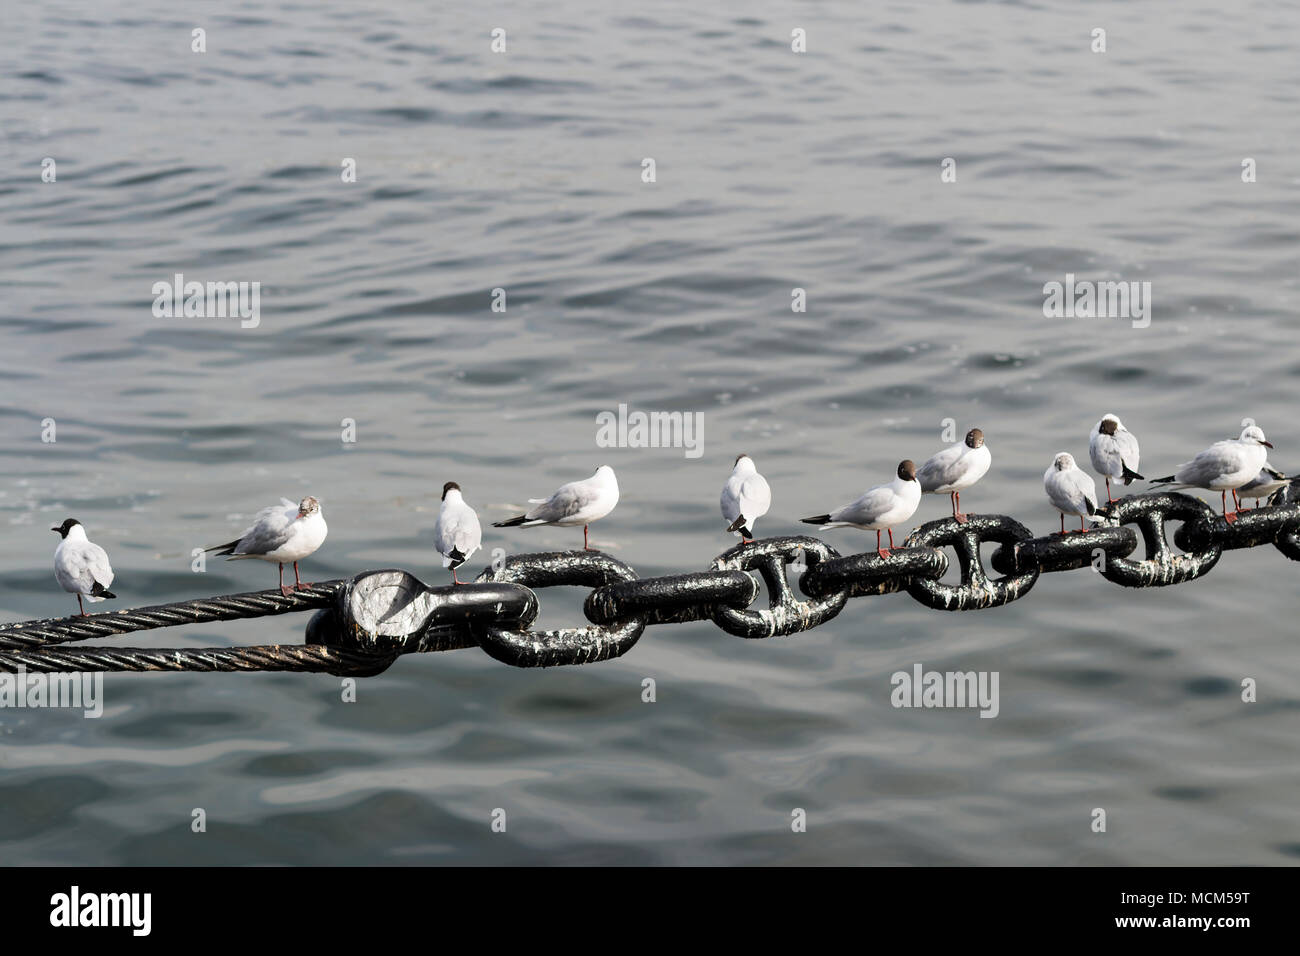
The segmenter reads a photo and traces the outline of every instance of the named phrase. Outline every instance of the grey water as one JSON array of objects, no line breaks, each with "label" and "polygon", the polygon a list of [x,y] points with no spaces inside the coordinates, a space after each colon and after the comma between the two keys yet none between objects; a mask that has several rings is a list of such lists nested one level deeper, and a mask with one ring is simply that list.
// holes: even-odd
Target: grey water
[{"label": "grey water", "polygon": [[[580,528],[491,529],[525,501],[610,463],[623,489],[618,510],[592,528],[594,544],[647,576],[701,569],[729,546],[716,498],[738,452],[752,455],[774,490],[759,536],[807,532],[797,519],[839,505],[942,447],[945,421],[985,430],[993,470],[961,499],[966,510],[1012,515],[1041,535],[1058,528],[1040,478],[1058,450],[1085,459],[1091,425],[1112,411],[1142,440],[1142,473],[1157,477],[1254,417],[1269,435],[1277,468],[1300,471],[1296,305],[1300,222],[1300,11],[1295,3],[595,3],[140,3],[8,4],[0,58],[0,622],[76,612],[52,576],[53,524],[77,516],[112,557],[118,608],[273,586],[274,565],[212,560],[196,574],[191,550],[232,539],[260,506],[310,493],[321,499],[330,537],[302,569],[314,581],[395,565],[446,583],[431,537],[443,481],[457,480],[487,529],[467,577],[503,553],[578,547]],[[325,675],[107,674],[103,714],[0,708],[0,864],[1295,864],[1300,857],[1300,662],[1294,627],[1298,568],[1271,547],[1228,553],[1205,579],[1172,588],[1125,590],[1086,570],[1043,577],[1024,599],[998,609],[945,614],[899,594],[854,600],[832,622],[799,636],[745,642],[706,622],[650,629],[626,657],[584,667],[519,671],[475,649],[405,657],[344,703],[339,679]],[[891,674],[924,669],[998,673],[1000,713],[891,706]],[[1044,285],[1067,277],[1151,283],[1151,321],[1044,316]],[[596,415],[619,407],[702,414],[703,450],[598,446]],[[260,283],[260,321],[154,315],[155,283],[186,280]],[[110,643],[169,648],[302,641],[306,614],[121,637]],[[541,591],[545,625],[582,623],[580,589]],[[846,529],[817,533],[843,554],[872,548],[875,535]],[[948,500],[929,497],[910,526],[944,516]]]}]

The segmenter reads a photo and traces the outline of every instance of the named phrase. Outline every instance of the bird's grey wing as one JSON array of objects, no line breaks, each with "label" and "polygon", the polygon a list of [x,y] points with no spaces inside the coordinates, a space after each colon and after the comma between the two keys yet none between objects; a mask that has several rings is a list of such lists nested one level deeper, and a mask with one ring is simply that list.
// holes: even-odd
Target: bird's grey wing
[{"label": "bird's grey wing", "polygon": [[1233,448],[1225,448],[1215,445],[1197,455],[1193,460],[1182,465],[1175,474],[1177,481],[1194,486],[1202,486],[1218,478],[1223,474],[1239,470],[1240,466],[1240,458]]},{"label": "bird's grey wing", "polygon": [[475,512],[467,506],[457,513],[450,529],[450,544],[463,555],[468,555],[481,545],[481,527]]},{"label": "bird's grey wing", "polygon": [[1086,510],[1090,513],[1096,511],[1098,505],[1095,481],[1087,474],[1079,470],[1072,470],[1065,475],[1067,485],[1071,488],[1073,493],[1084,500],[1090,507]]},{"label": "bird's grey wing", "polygon": [[94,580],[106,588],[111,584],[114,576],[106,551],[98,545],[89,542],[86,548],[87,568]]},{"label": "bird's grey wing", "polygon": [[728,477],[728,481],[724,484],[720,498],[720,510],[725,521],[732,522],[740,515],[740,503],[738,491],[735,487],[732,480]]},{"label": "bird's grey wing", "polygon": [[870,524],[891,507],[893,498],[889,488],[881,486],[869,490],[853,503],[830,515],[832,521],[844,521],[857,524]]},{"label": "bird's grey wing", "polygon": [[926,461],[915,474],[923,493],[928,493],[953,482],[961,476],[960,463],[962,446],[954,445],[941,451]]},{"label": "bird's grey wing", "polygon": [[1135,472],[1139,469],[1140,453],[1137,438],[1129,431],[1117,431],[1114,437],[1115,443],[1122,460],[1122,464],[1127,466],[1131,471]]},{"label": "bird's grey wing", "polygon": [[765,514],[770,506],[771,494],[769,485],[761,475],[755,474],[747,478],[741,485],[739,497],[739,513],[755,519]]},{"label": "bird's grey wing", "polygon": [[297,505],[290,504],[289,509],[282,506],[272,506],[262,509],[256,516],[253,525],[246,531],[233,551],[233,555],[256,555],[269,553],[284,545],[289,539],[291,526],[297,511]]},{"label": "bird's grey wing", "polygon": [[578,513],[597,498],[598,492],[593,486],[579,482],[563,485],[548,499],[529,511],[525,516],[527,520],[558,521]]},{"label": "bird's grey wing", "polygon": [[64,552],[64,572],[82,593],[90,594],[96,582],[106,588],[111,584],[114,576],[108,557],[103,548],[90,541],[74,550]]},{"label": "bird's grey wing", "polygon": [[1113,438],[1108,441],[1108,436],[1097,433],[1091,439],[1089,448],[1090,458],[1094,467],[1102,473],[1114,477],[1122,476],[1123,459],[1122,454]]}]

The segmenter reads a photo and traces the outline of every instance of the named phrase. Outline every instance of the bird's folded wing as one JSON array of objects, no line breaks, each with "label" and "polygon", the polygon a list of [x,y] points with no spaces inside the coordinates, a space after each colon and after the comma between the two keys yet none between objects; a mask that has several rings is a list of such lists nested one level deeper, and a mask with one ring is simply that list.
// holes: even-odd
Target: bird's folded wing
[{"label": "bird's folded wing", "polygon": [[739,508],[739,514],[754,517],[764,514],[770,506],[771,498],[770,489],[765,479],[760,475],[755,474],[749,477],[741,484],[738,504]]},{"label": "bird's folded wing", "polygon": [[527,520],[537,520],[554,521],[572,516],[580,512],[596,499],[598,491],[590,486],[579,484],[568,484],[560,488],[548,499],[526,513]]},{"label": "bird's folded wing", "polygon": [[1238,456],[1228,451],[1213,447],[1196,456],[1193,460],[1180,466],[1175,474],[1178,481],[1196,486],[1215,480],[1226,473],[1238,470],[1240,465]]},{"label": "bird's folded wing", "polygon": [[871,523],[893,505],[894,497],[888,488],[875,488],[870,490],[853,503],[831,514],[832,521],[847,521],[853,523]]},{"label": "bird's folded wing", "polygon": [[481,530],[477,521],[463,520],[457,523],[452,535],[452,542],[457,551],[465,555],[478,548],[481,543]]},{"label": "bird's folded wing", "polygon": [[282,507],[274,506],[263,509],[257,515],[253,525],[245,532],[233,554],[264,554],[275,550],[287,542],[290,536],[293,517],[296,513],[297,505],[291,505],[292,513]]},{"label": "bird's folded wing", "polygon": [[1115,436],[1116,445],[1125,465],[1134,470],[1138,467],[1140,454],[1136,438],[1130,432],[1117,432]]},{"label": "bird's folded wing", "polygon": [[96,581],[106,587],[112,582],[113,574],[106,552],[100,547],[92,543],[88,543],[65,556],[67,570],[70,576],[85,593],[90,593]]},{"label": "bird's folded wing", "polygon": [[952,483],[961,477],[963,470],[961,466],[961,446],[953,446],[938,453],[926,461],[917,472],[916,477],[923,492],[928,492]]}]

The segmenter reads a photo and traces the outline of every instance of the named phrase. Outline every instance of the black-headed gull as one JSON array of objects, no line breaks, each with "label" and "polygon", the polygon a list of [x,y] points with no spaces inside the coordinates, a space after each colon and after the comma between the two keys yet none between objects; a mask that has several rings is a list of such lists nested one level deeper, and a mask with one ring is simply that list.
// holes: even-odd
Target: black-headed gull
[{"label": "black-headed gull", "polygon": [[991,464],[991,454],[985,443],[984,434],[979,428],[972,428],[962,441],[948,447],[928,459],[915,473],[923,494],[950,494],[954,519],[960,523],[966,522],[966,515],[960,512],[959,501],[960,492],[973,485],[988,472]]},{"label": "black-headed gull", "polygon": [[[922,493],[916,478],[916,469],[912,460],[904,460],[898,465],[895,478],[891,482],[873,487],[852,503],[833,512],[803,519],[804,523],[819,525],[823,529],[849,526],[877,532],[877,551],[882,558],[887,558],[895,546],[892,537],[892,528],[908,520],[916,512]],[[881,548],[880,533],[883,529],[889,533],[889,549]]]},{"label": "black-headed gull", "polygon": [[105,550],[88,539],[83,525],[76,518],[67,518],[63,523],[49,529],[62,535],[54,555],[55,578],[64,590],[76,594],[81,615],[85,617],[83,597],[93,603],[116,597],[108,588],[115,577]]},{"label": "black-headed gull", "polygon": [[606,516],[613,511],[619,500],[619,489],[613,469],[606,465],[598,468],[591,478],[564,484],[547,499],[529,499],[529,503],[537,505],[524,514],[504,521],[492,523],[494,527],[529,527],[541,525],[572,526],[582,525],[584,529],[584,550],[589,550],[588,527],[590,523]]},{"label": "black-headed gull", "polygon": [[279,588],[286,597],[293,590],[283,585],[283,563],[292,563],[295,576],[295,589],[311,588],[310,582],[300,582],[298,562],[313,554],[326,539],[327,528],[319,503],[315,497],[307,496],[297,505],[283,497],[280,504],[267,507],[258,512],[252,525],[237,540],[205,550],[228,556],[228,560],[258,559],[279,564]]},{"label": "black-headed gull", "polygon": [[1226,493],[1232,492],[1236,509],[1240,509],[1238,490],[1258,477],[1267,460],[1267,449],[1274,447],[1265,438],[1264,432],[1258,426],[1252,425],[1244,429],[1238,439],[1219,441],[1198,454],[1194,459],[1179,466],[1175,474],[1152,480],[1159,484],[1171,484],[1175,487],[1191,487],[1220,491],[1225,521],[1232,523],[1236,519],[1237,511],[1230,513],[1226,511]]},{"label": "black-headed gull", "polygon": [[1266,462],[1257,477],[1238,489],[1238,494],[1242,500],[1253,497],[1258,508],[1260,500],[1271,498],[1277,492],[1291,484],[1294,479],[1278,471]]},{"label": "black-headed gull", "polygon": [[753,539],[753,530],[756,520],[768,512],[771,501],[770,488],[763,476],[757,472],[755,464],[749,456],[742,453],[736,458],[732,472],[722,489],[720,503],[722,516],[728,523],[727,531],[739,533],[743,542],[748,543]]},{"label": "black-headed gull", "polygon": [[434,530],[435,544],[438,551],[443,557],[443,567],[451,569],[454,584],[460,584],[455,570],[464,563],[480,548],[482,536],[479,519],[474,509],[465,502],[459,484],[448,481],[443,487],[441,508]]},{"label": "black-headed gull", "polygon": [[1133,480],[1145,480],[1137,471],[1140,461],[1139,446],[1136,437],[1126,429],[1118,417],[1113,414],[1106,414],[1094,427],[1090,436],[1089,449],[1091,462],[1095,471],[1105,477],[1108,502],[1116,501],[1111,494],[1110,483],[1112,478],[1123,481],[1126,486],[1131,484]]},{"label": "black-headed gull", "polygon": [[1064,524],[1066,515],[1079,516],[1081,524],[1080,531],[1087,531],[1085,518],[1094,517],[1098,510],[1096,489],[1094,480],[1079,468],[1071,454],[1062,452],[1056,454],[1052,463],[1044,474],[1044,488],[1051,503],[1061,514],[1061,534],[1067,533]]}]

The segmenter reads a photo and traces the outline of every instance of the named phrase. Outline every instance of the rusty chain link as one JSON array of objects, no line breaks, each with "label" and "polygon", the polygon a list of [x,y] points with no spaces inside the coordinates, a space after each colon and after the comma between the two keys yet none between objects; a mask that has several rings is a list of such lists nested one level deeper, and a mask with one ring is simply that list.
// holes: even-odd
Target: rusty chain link
[{"label": "rusty chain link", "polygon": [[[403,570],[372,571],[287,599],[263,592],[57,620],[0,625],[0,672],[103,670],[147,671],[294,670],[368,676],[381,672],[402,654],[479,647],[496,659],[518,667],[573,665],[611,659],[629,652],[649,626],[709,619],[727,633],[750,639],[796,634],[838,616],[850,598],[905,591],[926,607],[954,611],[999,607],[1025,596],[1042,574],[1092,567],[1110,581],[1128,587],[1168,586],[1195,579],[1211,571],[1225,551],[1271,544],[1291,560],[1300,560],[1300,490],[1288,488],[1274,496],[1269,506],[1241,512],[1231,524],[1200,499],[1174,492],[1125,497],[1102,509],[1095,529],[1034,538],[1023,524],[1005,515],[973,515],[963,524],[948,518],[923,524],[886,558],[874,551],[844,556],[817,538],[790,535],[740,544],[715,558],[709,570],[642,579],[626,564],[600,551],[519,554],[483,571],[473,585],[430,587]],[[178,624],[256,616],[319,607],[309,624],[305,645],[168,650],[87,646],[61,650],[59,643]],[[539,605],[534,589],[559,586],[586,587],[585,626],[532,631]],[[942,582],[951,565],[943,547],[956,552],[959,583]],[[986,543],[999,545],[989,559],[996,578],[986,571],[980,549]],[[752,571],[757,571],[767,592],[767,607],[752,609],[761,589]],[[798,597],[788,578],[791,566],[801,568]],[[1172,545],[1167,530],[1168,522],[1181,522]],[[1143,557],[1130,557],[1143,544]]]}]

